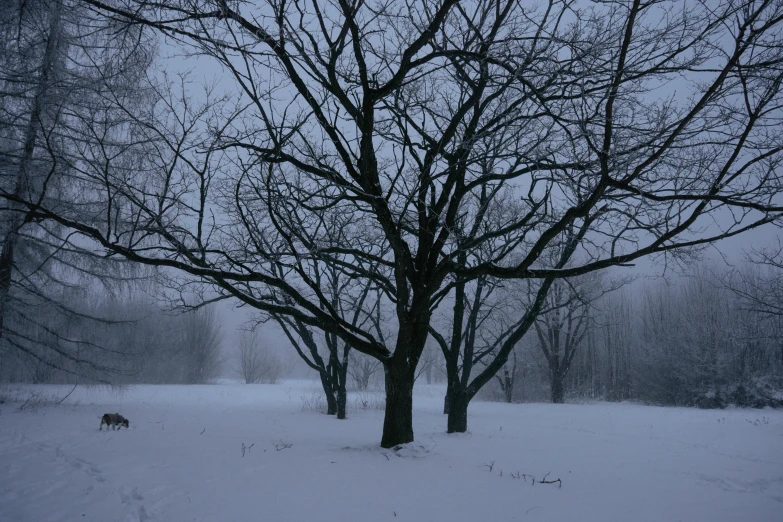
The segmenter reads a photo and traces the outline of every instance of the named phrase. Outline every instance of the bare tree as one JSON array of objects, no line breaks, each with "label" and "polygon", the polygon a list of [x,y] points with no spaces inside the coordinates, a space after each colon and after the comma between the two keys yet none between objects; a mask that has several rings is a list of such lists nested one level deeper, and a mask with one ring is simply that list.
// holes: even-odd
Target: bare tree
[{"label": "bare tree", "polygon": [[599,288],[595,288],[597,281],[589,281],[587,285],[574,286],[574,280],[558,281],[551,290],[547,298],[551,311],[539,316],[534,324],[540,347],[546,359],[549,370],[551,397],[552,403],[564,403],[565,391],[566,378],[578,349],[582,343],[591,325],[590,311],[592,303],[598,296]]},{"label": "bare tree", "polygon": [[440,333],[435,325],[430,327],[430,333],[440,347],[445,359],[447,382],[447,391],[444,400],[444,413],[448,414],[448,432],[463,432],[467,430],[467,409],[471,400],[481,389],[483,385],[476,385],[475,379],[472,373],[475,366],[486,368],[491,360],[499,355],[501,347],[508,337],[516,331],[520,323],[529,320],[529,315],[523,311],[516,317],[511,309],[510,293],[501,288],[500,281],[480,278],[473,283],[461,282],[457,285],[454,300],[453,312],[450,323],[450,333],[448,337]]},{"label": "bare tree", "polygon": [[518,372],[518,363],[517,350],[512,350],[512,359],[503,366],[501,375],[496,374],[495,377],[503,393],[504,399],[507,404],[513,402],[513,398]]},{"label": "bare tree", "polygon": [[[378,265],[377,261],[364,262],[336,253],[327,264],[317,259],[309,261],[313,276],[313,284],[324,300],[328,300],[330,310],[349,321],[352,327],[359,329],[368,326],[374,330],[381,343],[386,343],[382,314],[381,291],[373,287],[372,280],[367,278],[358,278],[344,271],[343,267],[354,264],[358,270],[368,273],[377,272]],[[322,342],[315,340],[320,337],[302,319],[279,314],[270,314],[280,326],[302,360],[311,368],[318,372],[327,402],[327,414],[336,415],[338,419],[346,419],[347,393],[347,380],[351,369],[349,356],[353,345],[333,332],[322,331]],[[315,229],[328,237],[333,245],[347,240],[346,232],[353,228],[363,226],[353,216],[340,212],[336,213],[325,213],[321,216],[322,222]],[[301,235],[307,237],[310,233],[303,224]],[[325,348],[325,358],[319,353],[319,348]],[[311,236],[310,241],[318,241],[318,237]],[[373,366],[364,366],[363,370],[371,370]],[[320,305],[326,309],[325,302]]]},{"label": "bare tree", "polygon": [[267,346],[261,344],[255,334],[245,333],[240,338],[237,348],[238,372],[246,384],[253,384],[262,383],[273,384],[277,383],[282,374],[283,368],[282,362],[275,354],[270,352]]},{"label": "bare tree", "polygon": [[[296,319],[283,315],[272,314],[303,361],[311,368],[318,372],[327,402],[327,414],[336,415],[338,419],[346,419],[347,393],[347,379],[350,371],[349,358],[351,344],[336,335],[328,332],[323,332],[323,343],[326,353],[326,360],[321,356],[315,334],[301,319]],[[347,278],[333,266],[328,266],[320,278],[324,281],[324,294],[331,296],[332,309],[340,311],[343,316],[350,314],[351,325],[360,327],[367,323],[371,323],[383,343],[384,339],[381,321],[380,300],[371,298],[371,288],[364,279],[358,286],[353,278]]]},{"label": "bare tree", "polygon": [[330,337],[324,336],[327,341],[326,350],[326,359],[321,355],[318,342],[311,328],[307,327],[303,322],[283,316],[274,316],[299,356],[308,366],[318,372],[321,384],[326,398],[328,415],[337,415],[337,419],[346,419],[347,398],[346,383],[348,363],[348,355],[351,347],[346,343],[336,343],[334,336]]},{"label": "bare tree", "polygon": [[213,308],[201,308],[194,311],[186,313],[183,327],[183,343],[188,355],[185,360],[187,364],[184,368],[184,377],[183,382],[187,384],[202,384],[212,382],[220,373],[222,362],[221,346],[222,336],[219,322]]},{"label": "bare tree", "polygon": [[[552,282],[546,298],[542,298],[541,289],[528,284],[527,300],[519,296],[526,293],[517,285],[502,285],[502,281],[480,278],[473,284],[462,283],[457,285],[449,339],[438,332],[436,327],[431,327],[431,333],[441,347],[446,361],[447,391],[444,403],[444,413],[448,414],[448,432],[463,432],[467,430],[467,409],[470,402],[490,380],[493,376],[500,386],[506,401],[511,403],[517,374],[517,361],[516,344],[511,346],[512,362],[508,362],[507,344],[510,337],[525,332],[533,325],[541,339],[543,320],[548,328],[547,344],[542,348],[551,368],[557,368],[550,376],[554,394],[558,385],[562,403],[562,384],[579,343],[587,329],[586,316],[576,311],[586,307],[588,300],[592,300],[605,290],[597,286],[594,274]],[[561,354],[559,333],[562,328],[566,354]],[[496,370],[500,357],[504,357],[502,378]],[[578,293],[573,287],[579,283],[582,291]],[[561,312],[565,318],[564,325],[559,322]],[[473,375],[474,368],[478,369],[477,375]],[[565,295],[565,288],[572,290]]]},{"label": "bare tree", "polygon": [[[118,112],[107,107],[107,99],[121,96],[131,105],[143,92],[139,79],[144,76],[154,51],[150,41],[136,28],[123,28],[102,17],[93,16],[87,7],[67,0],[9,0],[0,13],[0,185],[2,189],[28,201],[47,202],[62,207],[69,198],[72,169],[68,158],[74,149],[94,140],[93,133],[108,132],[122,124]],[[112,322],[97,308],[90,309],[82,302],[91,293],[74,290],[99,285],[115,289],[142,275],[139,271],[132,271],[119,258],[107,259],[62,241],[63,230],[53,223],[41,223],[32,218],[25,205],[8,201],[0,210],[0,339],[3,353],[38,367],[47,367],[50,374],[68,374],[77,382],[107,382],[120,378],[128,367],[105,347],[85,340],[83,332],[90,321],[95,329]]]},{"label": "bare tree", "polygon": [[439,350],[435,343],[428,342],[425,346],[420,362],[419,377],[423,372],[427,384],[433,384],[435,377],[435,371],[437,367],[439,359]]},{"label": "bare tree", "polygon": [[357,390],[364,391],[368,389],[373,378],[378,373],[381,368],[381,363],[376,359],[360,354],[357,356],[352,357],[352,361],[348,368],[348,372]]},{"label": "bare tree", "polygon": [[[218,0],[183,2],[135,0],[117,4],[96,0],[80,0],[110,18],[172,35],[184,46],[218,61],[234,80],[236,97],[232,102],[192,104],[185,96],[135,112],[134,137],[156,144],[149,154],[134,156],[137,176],[120,167],[129,155],[117,154],[83,172],[72,200],[88,200],[98,211],[88,217],[51,202],[4,190],[2,196],[41,223],[58,223],[64,243],[80,242],[136,262],[168,267],[204,283],[265,313],[288,317],[325,333],[384,363],[386,406],[382,447],[413,441],[412,389],[434,311],[459,285],[484,278],[528,280],[539,288],[523,319],[498,348],[495,357],[472,382],[470,392],[491,380],[535,321],[553,282],[655,254],[682,252],[768,223],[779,218],[780,102],[783,6],[774,0],[665,3],[620,0],[582,5],[554,0],[532,7],[506,0],[421,2],[377,5],[360,2],[269,2],[262,6]],[[393,311],[394,349],[390,350],[370,326],[358,326],[336,308],[317,277],[315,266],[334,266],[347,277],[366,281],[383,293],[383,306]],[[352,223],[337,237],[325,226],[335,214]],[[668,86],[685,76],[691,76],[673,96]],[[115,228],[114,213],[131,225]],[[717,216],[731,218],[715,228]]]},{"label": "bare tree", "polygon": [[629,289],[625,288],[616,292],[607,293],[591,303],[590,322],[583,337],[582,346],[578,346],[566,378],[566,387],[579,397],[617,401],[627,400],[634,396],[634,358],[641,345],[641,336],[639,332],[639,320],[640,308],[638,300],[638,291],[632,293]]}]

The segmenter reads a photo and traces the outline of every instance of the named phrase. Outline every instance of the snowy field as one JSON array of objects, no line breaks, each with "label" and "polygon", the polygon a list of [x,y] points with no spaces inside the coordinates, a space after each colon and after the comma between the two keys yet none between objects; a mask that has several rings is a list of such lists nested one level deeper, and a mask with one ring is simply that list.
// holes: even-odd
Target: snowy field
[{"label": "snowy field", "polygon": [[[120,394],[104,388],[78,389],[59,406],[27,404],[5,401],[0,410],[0,519],[4,521],[365,521],[670,521],[783,521],[783,412],[766,410],[705,411],[620,404],[563,405],[474,403],[469,410],[469,434],[446,435],[441,388],[417,386],[414,423],[416,442],[396,451],[380,449],[382,411],[357,409],[357,404],[378,401],[381,395],[354,396],[345,422],[309,410],[319,389],[311,382],[287,382],[279,385],[137,386]],[[99,432],[99,415],[116,411],[131,419],[130,430]],[[70,387],[39,386],[5,390],[6,397],[22,398],[33,389],[46,396],[65,395]],[[547,480],[562,478],[562,486],[538,483],[548,473]]]}]

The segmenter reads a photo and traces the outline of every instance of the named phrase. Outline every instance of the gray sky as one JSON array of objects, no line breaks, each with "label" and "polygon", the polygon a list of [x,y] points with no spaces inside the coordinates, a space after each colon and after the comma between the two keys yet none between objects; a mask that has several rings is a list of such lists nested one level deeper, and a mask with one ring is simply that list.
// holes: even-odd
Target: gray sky
[{"label": "gray sky", "polygon": [[[201,83],[216,83],[222,88],[234,88],[233,79],[225,78],[225,72],[216,60],[206,57],[183,57],[180,50],[168,42],[162,42],[160,49],[163,60],[161,65],[170,75],[188,70],[196,88]],[[780,234],[776,227],[768,225],[740,236],[723,240],[708,248],[704,254],[704,258],[721,266],[724,260],[732,264],[742,262],[744,254],[751,250],[775,245]],[[225,348],[229,354],[243,328],[247,326],[253,316],[253,311],[248,307],[237,308],[235,302],[227,301],[216,305],[221,317],[225,333]],[[282,354],[294,354],[282,332],[274,323],[270,322],[259,327],[259,338]],[[647,259],[637,260],[634,268],[624,269],[618,268],[612,270],[619,274],[626,272],[635,275],[659,276],[663,274],[662,260]],[[665,87],[670,90],[677,90],[677,86],[672,83]]]}]

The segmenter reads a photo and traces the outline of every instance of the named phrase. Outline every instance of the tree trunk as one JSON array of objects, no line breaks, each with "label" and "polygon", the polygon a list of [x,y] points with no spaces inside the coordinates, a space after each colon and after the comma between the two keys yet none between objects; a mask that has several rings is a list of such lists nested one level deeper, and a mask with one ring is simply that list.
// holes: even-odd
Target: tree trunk
[{"label": "tree trunk", "polygon": [[506,386],[504,390],[505,400],[506,403],[512,403],[513,401],[513,384],[507,380],[506,385]]},{"label": "tree trunk", "polygon": [[[16,196],[31,197],[31,190],[39,189],[33,183],[33,161],[39,129],[43,124],[50,89],[55,80],[54,76],[58,49],[61,44],[60,35],[61,28],[60,24],[61,6],[60,2],[56,2],[52,7],[49,31],[46,35],[46,46],[41,65],[40,74],[25,134],[25,141],[19,170],[13,191]],[[0,256],[0,337],[2,337],[6,312],[5,306],[12,281],[15,247],[18,237],[19,228],[23,225],[24,210],[18,203],[9,203],[12,211],[10,216],[3,216],[7,229],[2,232],[2,252]]]},{"label": "tree trunk", "polygon": [[551,379],[551,383],[552,403],[560,404],[564,403],[564,389],[562,376],[553,372]]},{"label": "tree trunk", "polygon": [[459,393],[453,396],[450,403],[450,407],[448,415],[447,430],[448,433],[463,433],[467,431],[467,411],[469,403],[469,399],[465,393]]},{"label": "tree trunk", "polygon": [[346,390],[347,378],[347,357],[338,369],[337,398],[337,418],[342,420],[346,418],[346,412],[347,394]]},{"label": "tree trunk", "polygon": [[0,338],[3,335],[5,311],[5,305],[11,284],[13,267],[13,249],[16,236],[14,232],[9,232],[4,239],[2,251],[0,255]]},{"label": "tree trunk", "polygon": [[456,397],[458,394],[461,386],[458,368],[456,360],[447,358],[446,366],[447,386],[446,395],[444,401],[444,414],[449,414]]},{"label": "tree trunk", "polygon": [[458,375],[447,374],[447,389],[444,401],[444,414],[450,414],[451,410],[457,399],[460,393],[461,385]]},{"label": "tree trunk", "polygon": [[[505,365],[504,367],[504,374],[503,379],[501,382],[505,400],[506,403],[511,403],[513,398],[514,378]],[[514,373],[516,373],[516,367]]]},{"label": "tree trunk", "polygon": [[401,361],[392,361],[384,366],[385,378],[386,399],[385,414],[381,447],[386,448],[391,448],[401,444],[412,442],[414,438],[412,420],[412,406],[413,372],[409,371],[407,364]]},{"label": "tree trunk", "polygon": [[335,415],[337,412],[337,402],[335,399],[335,394],[333,390],[332,385],[329,379],[322,374],[320,376],[323,389],[326,397],[327,405],[327,415]]},{"label": "tree trunk", "polygon": [[336,409],[337,419],[346,419],[346,411],[347,395],[346,390],[344,382],[338,389],[337,394]]}]

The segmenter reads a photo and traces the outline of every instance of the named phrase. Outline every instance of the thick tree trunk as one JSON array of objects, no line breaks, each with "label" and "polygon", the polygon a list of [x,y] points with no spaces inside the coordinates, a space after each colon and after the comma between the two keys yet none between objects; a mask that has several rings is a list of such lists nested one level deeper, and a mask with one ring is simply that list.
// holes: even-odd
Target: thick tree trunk
[{"label": "thick tree trunk", "polygon": [[447,359],[446,367],[447,385],[446,394],[444,400],[444,414],[449,414],[456,398],[460,391],[461,385],[458,369],[456,361]]},{"label": "thick tree trunk", "polygon": [[327,415],[336,415],[337,411],[337,402],[334,397],[331,393],[327,392],[326,396],[327,402]]},{"label": "thick tree trunk", "polygon": [[386,448],[391,448],[401,444],[412,442],[414,438],[412,420],[412,406],[413,372],[409,371],[407,365],[397,361],[385,364],[385,378],[386,400],[385,414],[381,447]]},{"label": "thick tree trunk", "polygon": [[455,405],[461,392],[461,384],[457,375],[453,377],[447,376],[448,381],[446,393],[444,401],[444,414],[450,414],[454,405]]},{"label": "thick tree trunk", "polygon": [[564,403],[564,391],[563,380],[561,376],[557,374],[553,374],[551,380],[551,385],[552,403],[560,404]]},{"label": "thick tree trunk", "polygon": [[447,433],[463,433],[467,431],[467,411],[469,403],[468,397],[463,393],[459,393],[452,397],[448,414],[447,429]]},{"label": "thick tree trunk", "polygon": [[337,412],[337,402],[335,398],[335,394],[332,388],[330,380],[322,374],[320,376],[323,389],[325,394],[327,405],[327,415],[335,415]]}]

